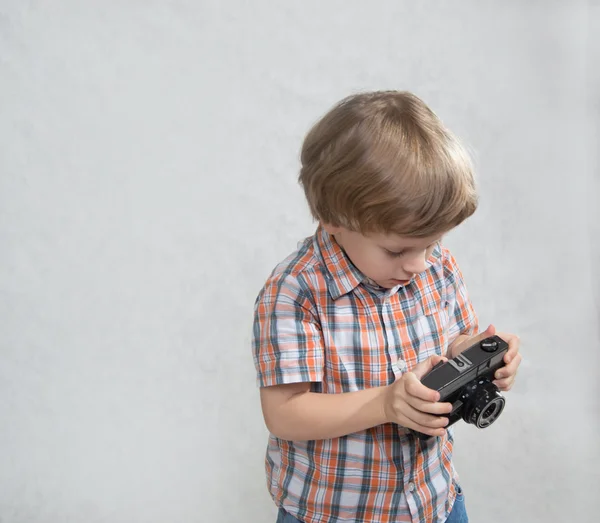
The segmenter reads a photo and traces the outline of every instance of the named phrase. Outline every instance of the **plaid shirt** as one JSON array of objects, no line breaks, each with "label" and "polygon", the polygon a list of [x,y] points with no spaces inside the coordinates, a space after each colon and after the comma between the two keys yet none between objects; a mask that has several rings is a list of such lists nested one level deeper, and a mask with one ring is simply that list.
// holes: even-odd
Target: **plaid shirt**
[{"label": "plaid shirt", "polygon": [[[311,391],[323,393],[342,393],[387,385],[433,354],[445,354],[448,346],[459,334],[474,334],[477,330],[477,320],[456,262],[448,250],[437,244],[427,264],[429,268],[404,287],[384,289],[370,282],[350,261],[334,239],[319,226],[315,235],[300,243],[297,251],[276,267],[258,296],[255,306],[253,351],[259,386],[263,387],[286,383],[311,382]],[[306,523],[361,522],[444,522],[454,503],[457,476],[452,463],[453,431],[451,426],[445,436],[422,441],[398,424],[386,424],[330,440],[286,441],[270,435],[266,456],[267,485],[275,504]]]}]

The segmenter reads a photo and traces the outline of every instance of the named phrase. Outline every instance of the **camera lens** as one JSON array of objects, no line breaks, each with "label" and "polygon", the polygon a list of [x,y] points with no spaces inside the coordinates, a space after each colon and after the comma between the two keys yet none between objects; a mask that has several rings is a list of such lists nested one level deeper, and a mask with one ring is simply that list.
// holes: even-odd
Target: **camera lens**
[{"label": "camera lens", "polygon": [[504,407],[505,401],[503,397],[497,397],[492,400],[491,404],[485,408],[483,413],[479,415],[477,419],[476,424],[479,428],[484,428],[488,426],[494,422],[499,416]]},{"label": "camera lens", "polygon": [[463,412],[463,418],[465,422],[476,425],[479,428],[486,428],[498,419],[504,408],[505,404],[505,400],[496,386],[492,382],[483,381],[470,396],[469,400]]},{"label": "camera lens", "polygon": [[483,418],[488,419],[491,417],[494,412],[496,412],[498,405],[497,403],[493,403],[492,405],[488,407],[482,415]]}]

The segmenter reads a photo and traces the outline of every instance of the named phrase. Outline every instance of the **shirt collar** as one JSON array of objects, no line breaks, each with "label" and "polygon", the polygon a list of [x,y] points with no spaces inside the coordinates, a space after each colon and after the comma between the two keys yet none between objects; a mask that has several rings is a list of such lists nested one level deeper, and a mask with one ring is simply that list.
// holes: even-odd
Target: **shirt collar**
[{"label": "shirt collar", "polygon": [[314,244],[316,249],[320,254],[325,266],[328,289],[333,300],[351,292],[362,283],[368,281],[366,277],[355,267],[333,236],[328,233],[320,224],[314,238]]},{"label": "shirt collar", "polygon": [[[333,301],[353,291],[361,284],[367,287],[387,295],[393,294],[397,291],[398,287],[391,289],[384,289],[364,275],[351,261],[333,236],[328,233],[320,224],[314,236],[313,243],[314,247],[321,257],[324,263],[328,289]],[[434,264],[441,254],[441,247],[439,243],[435,247],[430,258],[426,261],[428,270]],[[417,275],[417,279],[423,277],[422,275]]]}]

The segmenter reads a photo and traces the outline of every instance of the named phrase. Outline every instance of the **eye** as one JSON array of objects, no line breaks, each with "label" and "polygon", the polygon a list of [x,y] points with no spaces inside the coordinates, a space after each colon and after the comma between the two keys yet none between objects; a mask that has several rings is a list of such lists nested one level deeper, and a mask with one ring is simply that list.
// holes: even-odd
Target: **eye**
[{"label": "eye", "polygon": [[389,249],[384,249],[388,256],[396,258],[396,257],[400,257],[405,254],[406,251],[403,250],[403,251],[396,252],[388,250]]}]

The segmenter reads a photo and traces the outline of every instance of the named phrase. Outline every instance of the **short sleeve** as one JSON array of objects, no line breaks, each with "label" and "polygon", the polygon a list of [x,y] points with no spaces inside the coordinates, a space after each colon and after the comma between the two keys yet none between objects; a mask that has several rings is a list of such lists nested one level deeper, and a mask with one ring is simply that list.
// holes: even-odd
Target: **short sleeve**
[{"label": "short sleeve", "polygon": [[257,374],[257,382],[260,387],[301,382],[320,382],[323,377],[324,348],[321,329],[313,306],[306,296],[297,279],[289,275],[279,277],[268,282],[259,294],[255,303],[252,341],[254,361]]},{"label": "short sleeve", "polygon": [[444,268],[446,283],[448,311],[449,316],[448,337],[448,343],[450,344],[460,335],[475,335],[478,331],[478,319],[470,298],[462,273],[455,259],[449,251],[445,252]]}]

